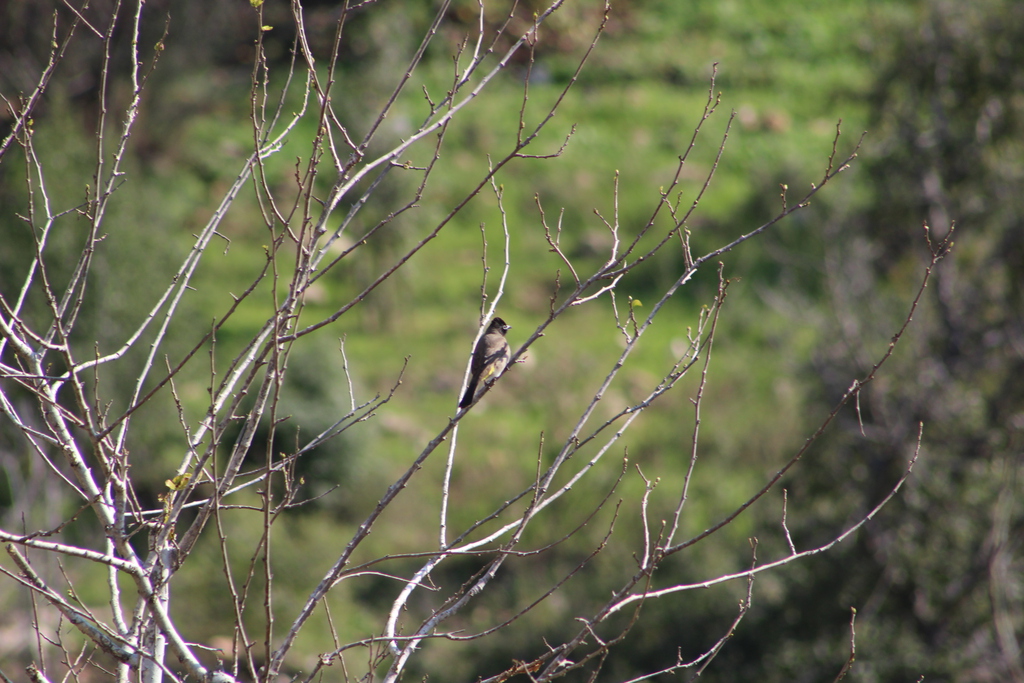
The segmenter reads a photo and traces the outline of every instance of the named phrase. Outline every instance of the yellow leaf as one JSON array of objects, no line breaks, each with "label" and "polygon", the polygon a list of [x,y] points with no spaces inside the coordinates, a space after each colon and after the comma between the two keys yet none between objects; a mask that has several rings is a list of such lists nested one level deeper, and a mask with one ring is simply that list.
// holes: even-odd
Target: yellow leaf
[{"label": "yellow leaf", "polygon": [[191,474],[186,473],[184,474],[178,475],[171,479],[166,480],[165,484],[170,491],[179,491],[184,489],[187,485],[191,477]]}]

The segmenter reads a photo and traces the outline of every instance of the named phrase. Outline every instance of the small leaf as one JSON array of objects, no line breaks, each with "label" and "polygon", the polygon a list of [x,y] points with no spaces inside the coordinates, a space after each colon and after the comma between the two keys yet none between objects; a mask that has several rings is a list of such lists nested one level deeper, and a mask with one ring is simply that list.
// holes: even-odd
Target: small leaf
[{"label": "small leaf", "polygon": [[191,477],[191,474],[186,473],[184,474],[178,475],[171,479],[166,480],[165,484],[170,491],[179,491],[184,489],[187,485]]}]

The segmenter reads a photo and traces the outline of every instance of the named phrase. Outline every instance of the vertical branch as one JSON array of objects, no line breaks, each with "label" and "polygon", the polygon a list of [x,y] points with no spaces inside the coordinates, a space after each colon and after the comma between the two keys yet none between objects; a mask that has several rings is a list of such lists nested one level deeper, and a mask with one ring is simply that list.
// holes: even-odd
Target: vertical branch
[{"label": "vertical branch", "polygon": [[697,462],[702,402],[708,379],[714,338],[721,309],[725,299],[728,283],[723,274],[724,266],[720,262],[718,274],[719,279],[718,292],[711,311],[701,313],[702,318],[706,316],[711,318],[710,328],[707,334],[706,343],[701,345],[705,349],[704,361],[696,394],[691,401],[694,409],[693,428],[690,445],[690,457],[679,500],[671,520],[669,531],[665,539],[666,545],[671,545],[680,525],[683,509],[688,499],[689,489]]}]

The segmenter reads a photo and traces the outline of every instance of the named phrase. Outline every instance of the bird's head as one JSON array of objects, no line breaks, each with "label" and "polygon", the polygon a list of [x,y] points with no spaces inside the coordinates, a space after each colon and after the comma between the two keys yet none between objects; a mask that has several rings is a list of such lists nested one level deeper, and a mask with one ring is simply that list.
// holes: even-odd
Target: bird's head
[{"label": "bird's head", "polygon": [[489,327],[489,331],[500,331],[504,336],[511,327],[504,320],[496,316],[491,322]]}]

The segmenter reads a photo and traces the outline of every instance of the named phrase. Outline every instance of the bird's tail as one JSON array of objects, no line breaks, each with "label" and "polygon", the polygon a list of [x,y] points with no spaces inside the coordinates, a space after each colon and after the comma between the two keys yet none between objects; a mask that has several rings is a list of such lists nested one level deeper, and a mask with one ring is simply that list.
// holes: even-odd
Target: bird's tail
[{"label": "bird's tail", "polygon": [[459,409],[469,406],[472,402],[477,386],[477,382],[475,378],[469,384],[463,397],[459,404]]}]

